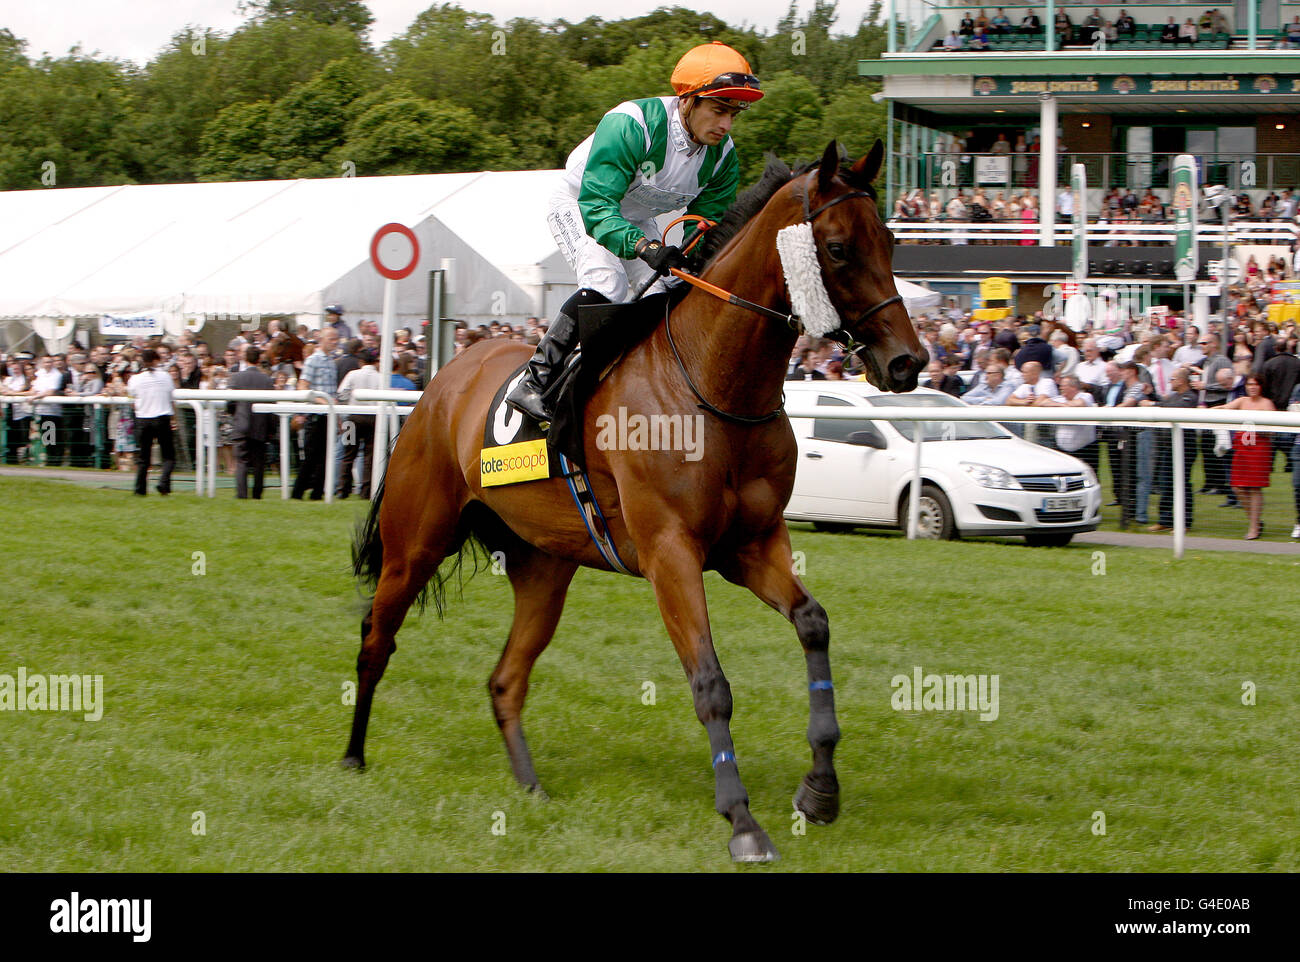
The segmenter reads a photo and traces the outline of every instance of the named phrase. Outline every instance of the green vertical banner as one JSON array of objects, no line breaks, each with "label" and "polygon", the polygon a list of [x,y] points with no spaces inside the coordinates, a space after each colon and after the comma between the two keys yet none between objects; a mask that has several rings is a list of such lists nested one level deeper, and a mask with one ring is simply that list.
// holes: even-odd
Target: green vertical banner
[{"label": "green vertical banner", "polygon": [[1198,247],[1196,241],[1197,217],[1197,169],[1195,159],[1191,154],[1178,154],[1174,161],[1171,177],[1171,192],[1175,223],[1175,274],[1177,281],[1186,283],[1194,281],[1198,270]]},{"label": "green vertical banner", "polygon": [[1074,279],[1081,282],[1087,280],[1088,266],[1088,247],[1086,234],[1087,216],[1086,206],[1087,196],[1086,170],[1084,165],[1075,163],[1071,170],[1071,189],[1073,197],[1072,231],[1073,269]]}]

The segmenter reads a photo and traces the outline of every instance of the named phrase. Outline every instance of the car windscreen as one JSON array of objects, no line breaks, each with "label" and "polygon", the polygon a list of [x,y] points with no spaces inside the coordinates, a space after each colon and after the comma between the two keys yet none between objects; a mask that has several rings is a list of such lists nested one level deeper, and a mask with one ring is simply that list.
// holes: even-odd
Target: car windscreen
[{"label": "car windscreen", "polygon": [[[923,441],[947,440],[972,440],[995,439],[1009,437],[1009,433],[990,421],[944,421],[940,420],[919,422],[899,420],[890,422],[895,429],[910,441],[914,440],[917,424],[923,425]],[[947,395],[933,394],[898,394],[874,396],[867,399],[870,404],[879,407],[934,408],[966,408],[961,402]],[[942,415],[936,411],[937,417]]]}]

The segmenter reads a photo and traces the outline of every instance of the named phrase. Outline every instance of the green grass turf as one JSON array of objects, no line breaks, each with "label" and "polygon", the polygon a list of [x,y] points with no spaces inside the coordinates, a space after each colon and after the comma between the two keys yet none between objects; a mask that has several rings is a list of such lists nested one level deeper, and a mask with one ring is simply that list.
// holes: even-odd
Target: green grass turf
[{"label": "green grass turf", "polygon": [[[0,864],[8,871],[536,870],[729,871],[727,825],[714,811],[707,742],[646,582],[587,570],[578,575],[557,638],[536,667],[524,722],[549,803],[525,795],[514,785],[484,687],[506,635],[512,603],[504,577],[478,574],[440,625],[431,613],[408,623],[375,702],[364,774],[338,769],[351,716],[342,687],[353,679],[361,604],[347,571],[349,529],[362,506],[132,496],[53,482],[0,478],[7,602],[0,610],[0,672],[103,674],[104,719],[90,723],[68,713],[0,712]],[[708,576],[714,637],[736,701],[732,732],[754,812],[782,852],[781,870],[1298,871],[1296,741],[1295,559],[1195,552],[1179,563],[1162,550],[1107,549],[1103,576],[1092,548],[1030,549],[1017,544],[920,542],[794,529],[809,585],[829,612],[842,742],[836,756],[844,802],[838,823],[792,835],[791,796],[809,763],[805,666],[791,627],[747,593]],[[890,679],[919,665],[927,671],[1000,675],[1000,718],[982,723],[971,713],[893,711]],[[1244,681],[1258,686],[1256,706],[1241,704]],[[644,682],[656,684],[657,704],[641,704]],[[192,575],[193,552],[205,552],[206,574]],[[1105,812],[1106,835],[1091,832],[1093,812]],[[204,812],[206,835],[192,834],[193,813]],[[495,813],[504,812],[506,835],[492,835]]]}]

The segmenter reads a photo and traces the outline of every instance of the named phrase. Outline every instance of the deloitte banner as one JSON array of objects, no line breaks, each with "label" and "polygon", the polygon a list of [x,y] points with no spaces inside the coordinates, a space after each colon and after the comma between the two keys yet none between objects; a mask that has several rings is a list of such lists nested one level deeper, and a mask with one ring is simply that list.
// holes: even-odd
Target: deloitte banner
[{"label": "deloitte banner", "polygon": [[1197,216],[1197,172],[1196,159],[1190,154],[1178,154],[1175,159],[1171,175],[1171,193],[1175,224],[1175,278],[1181,282],[1191,282],[1195,280],[1199,265],[1196,238]]},{"label": "deloitte banner", "polygon": [[1088,248],[1086,236],[1087,213],[1086,208],[1087,195],[1086,178],[1086,170],[1084,164],[1073,164],[1071,174],[1071,189],[1073,196],[1072,230],[1073,270],[1074,278],[1079,281],[1086,280],[1088,271]]},{"label": "deloitte banner", "polygon": [[152,314],[142,315],[106,315],[100,317],[99,331],[101,335],[123,337],[163,335],[164,326],[161,318]]}]

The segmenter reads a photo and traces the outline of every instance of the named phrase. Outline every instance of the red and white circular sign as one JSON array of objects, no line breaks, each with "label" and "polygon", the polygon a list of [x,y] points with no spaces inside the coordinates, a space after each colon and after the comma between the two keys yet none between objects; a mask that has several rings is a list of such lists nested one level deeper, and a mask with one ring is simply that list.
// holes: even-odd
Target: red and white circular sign
[{"label": "red and white circular sign", "polygon": [[419,243],[413,231],[400,223],[389,223],[380,228],[375,234],[370,245],[370,257],[376,269],[383,277],[394,280],[403,279],[413,272],[418,263],[420,255]]}]

